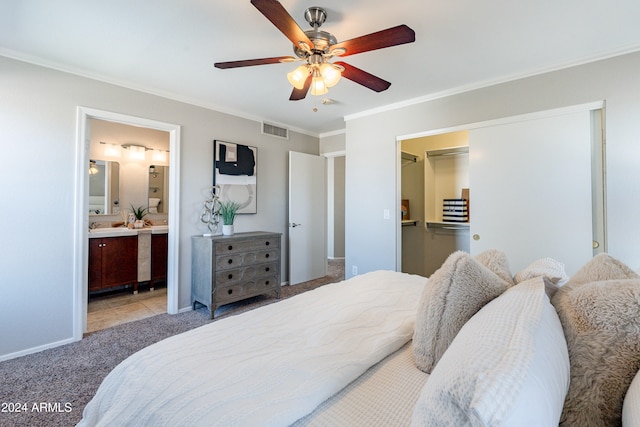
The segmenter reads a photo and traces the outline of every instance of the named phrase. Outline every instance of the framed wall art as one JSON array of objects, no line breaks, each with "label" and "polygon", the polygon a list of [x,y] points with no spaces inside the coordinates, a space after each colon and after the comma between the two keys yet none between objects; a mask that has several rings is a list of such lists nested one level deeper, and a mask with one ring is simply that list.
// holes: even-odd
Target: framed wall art
[{"label": "framed wall art", "polygon": [[257,148],[250,146],[232,143],[218,140],[214,140],[214,169],[213,184],[220,187],[219,201],[234,201],[240,204],[239,214],[252,214],[257,212],[257,175]]}]

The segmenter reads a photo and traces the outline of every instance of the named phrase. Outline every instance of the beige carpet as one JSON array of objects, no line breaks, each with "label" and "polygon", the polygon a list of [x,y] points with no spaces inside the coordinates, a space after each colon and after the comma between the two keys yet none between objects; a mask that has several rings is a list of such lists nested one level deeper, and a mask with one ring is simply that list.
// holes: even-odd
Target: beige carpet
[{"label": "beige carpet", "polygon": [[[134,352],[163,339],[225,317],[278,301],[273,297],[259,296],[251,299],[217,308],[215,320],[210,320],[207,307],[175,315],[162,314],[91,333],[80,341],[0,363],[0,403],[4,405],[0,414],[0,426],[72,426],[80,421],[84,407],[92,397],[105,376],[119,363]],[[344,279],[344,261],[330,261],[328,275],[323,278],[293,286],[282,287],[281,298],[285,299],[329,283],[337,282]]]}]

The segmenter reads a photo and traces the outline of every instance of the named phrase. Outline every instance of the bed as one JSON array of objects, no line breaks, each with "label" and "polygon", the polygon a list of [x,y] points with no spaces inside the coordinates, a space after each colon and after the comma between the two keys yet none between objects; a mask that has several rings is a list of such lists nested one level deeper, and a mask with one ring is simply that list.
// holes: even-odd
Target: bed
[{"label": "bed", "polygon": [[[80,426],[116,425],[215,426],[246,425],[313,425],[314,417],[309,415],[321,404],[357,379],[368,387],[364,373],[373,378],[386,373],[369,369],[384,359],[409,368],[414,372],[408,344],[412,338],[417,305],[427,280],[423,277],[386,271],[378,271],[319,288],[267,306],[220,320],[159,342],[136,353],[117,366],[105,379],[94,397],[85,408]],[[326,404],[317,410],[319,418],[331,416],[323,413],[330,404]],[[414,388],[414,401],[421,387],[419,379]]]},{"label": "bed", "polygon": [[84,410],[80,426],[367,426],[509,426],[640,425],[640,317],[640,275],[606,254],[596,256],[569,279],[562,264],[547,257],[511,276],[505,254],[494,250],[472,257],[464,252],[454,252],[430,278],[395,272],[376,271],[323,287],[165,339],[130,356],[108,375]]}]

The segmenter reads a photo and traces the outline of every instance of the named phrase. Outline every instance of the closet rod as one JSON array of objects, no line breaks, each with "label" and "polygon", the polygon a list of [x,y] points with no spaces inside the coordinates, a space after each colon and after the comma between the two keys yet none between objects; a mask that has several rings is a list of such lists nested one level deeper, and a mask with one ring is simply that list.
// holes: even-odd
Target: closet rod
[{"label": "closet rod", "polygon": [[417,158],[416,156],[409,153],[403,152],[401,152],[401,156],[403,160],[409,160],[407,161],[417,162]]},{"label": "closet rod", "polygon": [[453,156],[454,155],[468,154],[469,150],[468,146],[466,147],[458,147],[446,149],[442,149],[427,151],[427,157]]}]

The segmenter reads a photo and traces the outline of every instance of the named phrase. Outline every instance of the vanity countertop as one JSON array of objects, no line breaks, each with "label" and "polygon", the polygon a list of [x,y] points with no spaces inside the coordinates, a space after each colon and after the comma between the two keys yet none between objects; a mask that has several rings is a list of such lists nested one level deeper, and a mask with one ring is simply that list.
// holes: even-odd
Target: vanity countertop
[{"label": "vanity countertop", "polygon": [[133,236],[144,233],[159,234],[168,234],[168,225],[159,225],[157,226],[147,227],[139,229],[131,229],[123,227],[113,227],[97,228],[89,230],[88,237],[93,238],[118,237],[123,236]]}]

